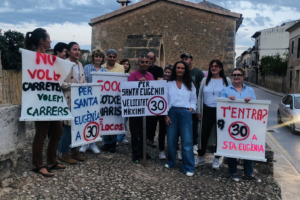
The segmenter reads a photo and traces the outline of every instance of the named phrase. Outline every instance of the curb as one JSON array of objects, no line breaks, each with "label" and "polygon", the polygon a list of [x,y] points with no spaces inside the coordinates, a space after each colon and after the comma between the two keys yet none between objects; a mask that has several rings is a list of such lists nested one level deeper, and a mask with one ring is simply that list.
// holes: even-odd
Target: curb
[{"label": "curb", "polygon": [[253,83],[248,82],[244,81],[243,82],[247,85],[249,85],[263,90],[272,94],[282,97],[283,97],[287,94],[277,92],[272,90],[266,89],[266,88]]}]

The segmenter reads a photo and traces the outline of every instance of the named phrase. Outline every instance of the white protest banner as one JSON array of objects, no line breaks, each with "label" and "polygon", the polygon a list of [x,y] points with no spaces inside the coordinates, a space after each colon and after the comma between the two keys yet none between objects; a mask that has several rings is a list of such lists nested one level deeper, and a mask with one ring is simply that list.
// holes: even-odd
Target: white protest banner
[{"label": "white protest banner", "polygon": [[100,102],[101,84],[93,83],[87,83],[85,84],[71,84],[71,111],[74,118],[71,123],[71,144],[70,146],[71,148],[84,145],[85,144],[96,142],[100,140]]},{"label": "white protest banner", "polygon": [[72,116],[60,86],[69,73],[74,63],[58,58],[55,56],[31,51],[23,49],[19,49],[22,54],[22,107],[20,121],[48,121],[67,120],[71,120]]},{"label": "white protest banner", "polygon": [[266,132],[268,116],[268,112],[270,101],[258,100],[252,100],[248,103],[246,103],[241,99],[237,99],[233,101],[226,98],[215,98],[217,102],[217,152],[214,154],[218,156],[223,156],[233,158],[237,158],[251,160],[261,161],[266,162],[265,155],[265,146]]},{"label": "white protest banner", "polygon": [[92,83],[102,83],[101,90],[101,107],[100,114],[101,112],[100,125],[100,135],[111,135],[122,134],[126,133],[125,128],[126,124],[125,123],[125,118],[122,117],[121,112],[121,93],[120,86],[121,82],[127,82],[129,74],[118,73],[106,72],[92,72]]},{"label": "white protest banner", "polygon": [[121,96],[122,104],[122,116],[125,117],[149,116],[156,115],[167,115],[167,81],[163,80],[158,81],[140,81],[142,82],[137,81],[123,82],[121,84],[122,98]]}]

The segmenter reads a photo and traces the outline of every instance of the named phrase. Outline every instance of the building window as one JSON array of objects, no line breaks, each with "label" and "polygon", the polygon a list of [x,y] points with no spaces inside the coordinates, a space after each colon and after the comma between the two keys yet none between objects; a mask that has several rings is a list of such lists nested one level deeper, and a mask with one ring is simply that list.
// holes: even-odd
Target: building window
[{"label": "building window", "polygon": [[298,44],[297,57],[298,59],[300,56],[300,38],[298,38]]},{"label": "building window", "polygon": [[294,53],[294,41],[292,41],[291,53]]}]

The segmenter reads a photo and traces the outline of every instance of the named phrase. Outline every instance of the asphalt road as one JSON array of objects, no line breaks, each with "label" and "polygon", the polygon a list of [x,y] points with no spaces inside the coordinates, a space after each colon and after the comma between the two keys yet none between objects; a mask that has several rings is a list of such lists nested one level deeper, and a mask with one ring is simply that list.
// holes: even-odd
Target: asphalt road
[{"label": "asphalt road", "polygon": [[282,97],[272,94],[258,88],[254,87],[253,88],[255,92],[257,100],[271,100],[271,104],[269,108],[269,115],[267,127],[268,127],[267,137],[269,137],[285,156],[288,159],[298,172],[300,175],[300,132],[296,134],[291,133],[290,127],[286,126],[280,127],[277,122],[277,113],[279,102],[281,101]]}]

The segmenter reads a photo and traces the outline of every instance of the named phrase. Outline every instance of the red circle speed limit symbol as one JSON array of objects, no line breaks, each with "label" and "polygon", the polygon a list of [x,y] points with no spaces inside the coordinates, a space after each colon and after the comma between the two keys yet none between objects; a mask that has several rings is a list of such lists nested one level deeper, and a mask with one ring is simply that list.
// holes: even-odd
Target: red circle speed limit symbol
[{"label": "red circle speed limit symbol", "polygon": [[148,109],[151,114],[156,115],[160,115],[165,112],[165,111],[167,108],[167,103],[165,99],[163,97],[159,96],[155,96],[151,98],[148,103]]},{"label": "red circle speed limit symbol", "polygon": [[248,138],[250,134],[250,130],[248,126],[243,122],[237,121],[238,122],[234,122],[229,126],[228,131],[231,137],[236,140],[240,141],[244,140]]},{"label": "red circle speed limit symbol", "polygon": [[98,137],[100,129],[99,124],[95,122],[91,122],[89,123],[85,126],[83,134],[85,141],[90,141],[94,140]]}]

